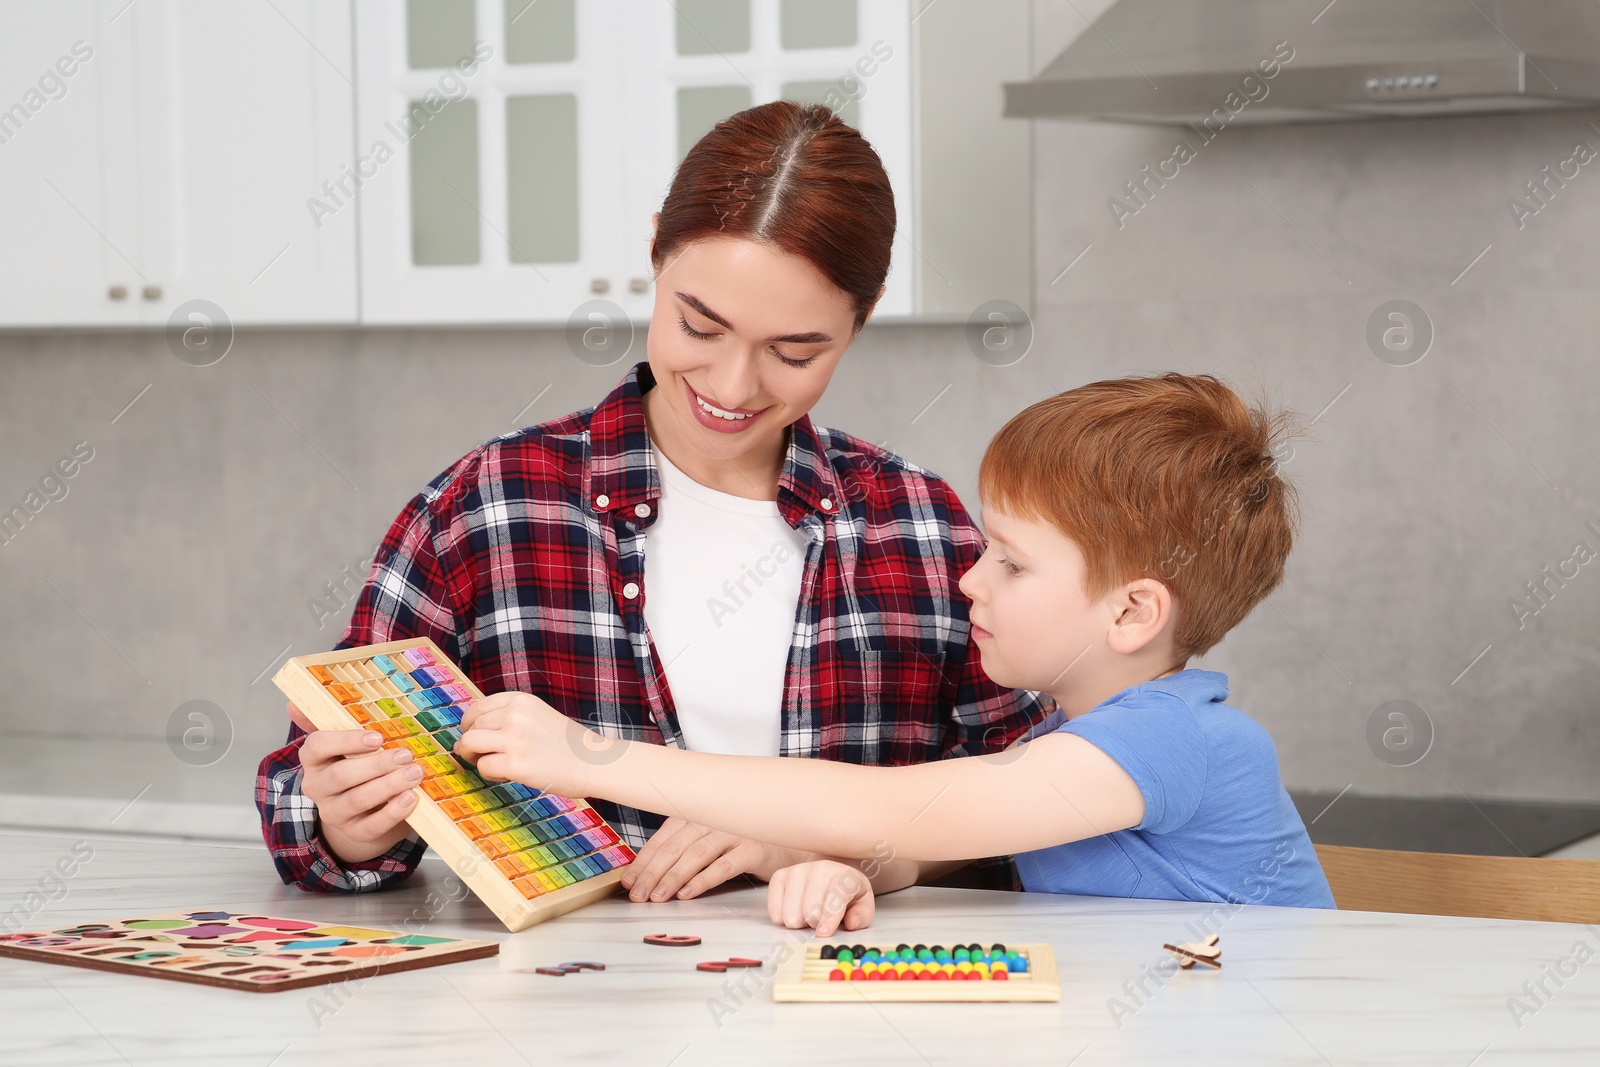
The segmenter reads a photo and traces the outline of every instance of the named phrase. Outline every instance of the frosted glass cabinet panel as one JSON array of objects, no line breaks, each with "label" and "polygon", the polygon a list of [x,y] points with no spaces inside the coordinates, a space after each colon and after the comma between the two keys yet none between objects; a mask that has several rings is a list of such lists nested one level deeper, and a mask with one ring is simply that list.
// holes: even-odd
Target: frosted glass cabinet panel
[{"label": "frosted glass cabinet panel", "polygon": [[514,263],[575,262],[579,259],[578,204],[578,149],[577,96],[569,93],[512,97],[507,100],[507,122],[509,222],[508,243]]},{"label": "frosted glass cabinet panel", "polygon": [[780,0],[780,46],[786,50],[821,48],[852,47],[858,42],[858,16],[856,0]]},{"label": "frosted glass cabinet panel", "polygon": [[751,48],[751,0],[677,0],[673,5],[676,14],[674,39],[677,55],[691,55],[743,53]]},{"label": "frosted glass cabinet panel", "polygon": [[577,58],[575,0],[507,0],[504,6],[506,53],[509,64],[569,62]]},{"label": "frosted glass cabinet panel", "polygon": [[480,259],[477,103],[471,99],[450,102],[430,117],[424,100],[413,101],[407,113],[422,117],[410,143],[412,262],[417,265],[476,264]]},{"label": "frosted glass cabinet panel", "polygon": [[451,65],[470,54],[475,38],[475,0],[406,0],[407,64],[413,69],[441,68]]}]

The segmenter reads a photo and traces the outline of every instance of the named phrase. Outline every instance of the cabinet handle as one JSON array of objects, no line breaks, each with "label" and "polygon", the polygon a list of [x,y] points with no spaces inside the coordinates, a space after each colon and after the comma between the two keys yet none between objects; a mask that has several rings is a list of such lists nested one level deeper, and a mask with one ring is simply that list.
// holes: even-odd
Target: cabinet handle
[{"label": "cabinet handle", "polygon": [[648,291],[649,287],[649,279],[644,277],[636,277],[631,279],[630,284],[631,291],[635,293],[644,293]]},{"label": "cabinet handle", "polygon": [[119,285],[113,285],[108,288],[108,297],[112,300],[122,300],[126,298],[127,294],[127,290],[125,286]]},{"label": "cabinet handle", "polygon": [[603,278],[594,278],[591,282],[591,291],[598,294],[602,294],[608,292],[610,288],[610,283],[609,279]]},{"label": "cabinet handle", "polygon": [[160,300],[162,293],[160,286],[149,285],[143,288],[142,292],[143,298],[147,301]]}]

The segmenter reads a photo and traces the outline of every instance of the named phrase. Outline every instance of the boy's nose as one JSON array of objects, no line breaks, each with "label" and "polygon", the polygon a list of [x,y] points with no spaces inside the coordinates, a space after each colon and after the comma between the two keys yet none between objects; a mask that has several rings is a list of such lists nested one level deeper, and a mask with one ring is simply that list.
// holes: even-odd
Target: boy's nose
[{"label": "boy's nose", "polygon": [[971,600],[975,600],[973,587],[972,576],[976,568],[974,567],[964,573],[958,583],[959,590]]}]

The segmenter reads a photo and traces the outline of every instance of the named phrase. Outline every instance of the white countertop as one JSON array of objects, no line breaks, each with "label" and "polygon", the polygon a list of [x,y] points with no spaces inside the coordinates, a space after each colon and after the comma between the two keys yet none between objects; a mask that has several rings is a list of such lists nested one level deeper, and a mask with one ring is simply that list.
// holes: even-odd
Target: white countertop
[{"label": "white countertop", "polygon": [[[502,941],[499,957],[284,993],[256,994],[0,958],[0,1064],[94,1064],[473,1064],[627,1063],[666,1067],[720,1064],[1149,1064],[1499,1064],[1600,1062],[1600,930],[1576,925],[1244,907],[1220,921],[1223,971],[1182,971],[1133,997],[1127,990],[1163,958],[1161,942],[1193,939],[1185,926],[1210,910],[1199,904],[916,888],[881,898],[875,925],[849,940],[1051,942],[1061,968],[1060,1004],[775,1004],[758,972],[744,972],[746,993],[728,992],[736,976],[696,972],[694,963],[736,955],[765,958],[808,937],[772,925],[765,915],[765,887],[722,891],[699,901],[634,906],[620,896],[512,936],[475,899],[452,905],[439,890],[446,871],[432,856],[402,890],[357,896],[312,895],[280,884],[263,849],[21,832],[0,834],[0,912],[11,910],[76,840],[89,839],[95,854],[30,925],[65,924],[194,906],[386,927],[419,909],[429,932]],[[1551,995],[1518,1021],[1507,1001],[1543,978]],[[553,978],[528,971],[569,960],[602,961],[608,970]],[[698,933],[702,947],[661,949],[641,942],[649,932]],[[1595,957],[1558,980],[1546,974],[1581,941]]]}]

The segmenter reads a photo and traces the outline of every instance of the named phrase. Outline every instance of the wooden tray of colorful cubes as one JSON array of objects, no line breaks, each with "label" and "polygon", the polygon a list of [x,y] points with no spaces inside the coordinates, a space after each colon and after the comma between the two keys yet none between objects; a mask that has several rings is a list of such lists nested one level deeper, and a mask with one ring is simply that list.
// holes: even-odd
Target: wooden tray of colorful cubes
[{"label": "wooden tray of colorful cubes", "polygon": [[780,966],[772,985],[775,1002],[923,1002],[1060,1001],[1060,985],[1052,947],[1047,944],[1004,945],[846,944],[808,944],[804,953],[796,953]]},{"label": "wooden tray of colorful cubes", "polygon": [[291,658],[273,680],[319,729],[368,729],[382,735],[384,749],[410,748],[425,777],[415,789],[416,805],[407,822],[512,932],[598,900],[613,891],[624,867],[636,858],[631,849],[586,801],[556,796],[514,782],[490,783],[452,752],[464,708],[484,695],[431,640],[417,638]]}]

